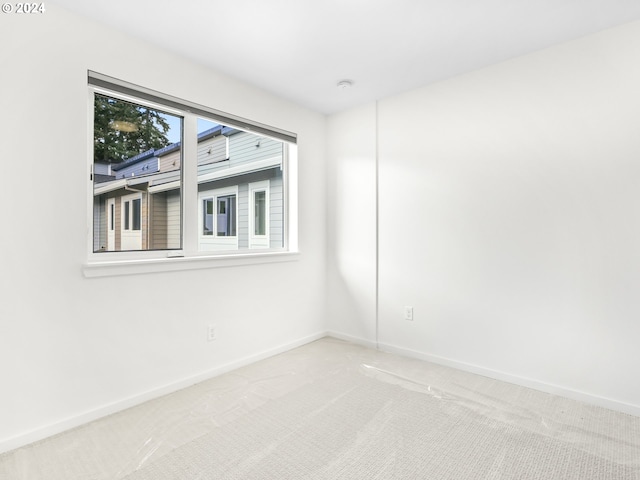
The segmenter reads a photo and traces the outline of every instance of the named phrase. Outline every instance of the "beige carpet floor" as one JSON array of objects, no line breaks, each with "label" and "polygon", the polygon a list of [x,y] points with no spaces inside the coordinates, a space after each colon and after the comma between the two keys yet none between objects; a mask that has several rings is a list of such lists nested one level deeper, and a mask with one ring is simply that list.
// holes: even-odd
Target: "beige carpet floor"
[{"label": "beige carpet floor", "polygon": [[264,479],[405,479],[640,480],[640,418],[634,417],[425,362],[400,357],[327,338],[195,386],[0,457],[0,479],[122,479],[133,480]]}]

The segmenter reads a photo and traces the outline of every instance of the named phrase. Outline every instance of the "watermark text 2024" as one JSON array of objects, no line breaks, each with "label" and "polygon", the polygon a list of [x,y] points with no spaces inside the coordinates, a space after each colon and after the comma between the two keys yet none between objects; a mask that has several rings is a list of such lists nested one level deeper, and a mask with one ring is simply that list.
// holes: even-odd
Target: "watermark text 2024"
[{"label": "watermark text 2024", "polygon": [[1,11],[6,14],[12,13],[19,14],[42,14],[46,12],[45,3],[3,3],[1,7]]}]

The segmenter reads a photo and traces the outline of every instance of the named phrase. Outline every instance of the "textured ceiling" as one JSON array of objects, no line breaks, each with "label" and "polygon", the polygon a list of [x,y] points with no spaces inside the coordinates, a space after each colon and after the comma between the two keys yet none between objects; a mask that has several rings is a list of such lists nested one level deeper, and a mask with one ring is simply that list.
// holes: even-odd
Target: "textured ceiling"
[{"label": "textured ceiling", "polygon": [[[322,113],[332,113],[538,50],[611,27],[640,19],[640,0],[254,0],[185,0],[181,1],[135,0],[88,1],[84,0],[54,0],[60,6],[189,58],[214,69]],[[335,85],[342,79],[353,80],[353,87],[342,90]]]}]

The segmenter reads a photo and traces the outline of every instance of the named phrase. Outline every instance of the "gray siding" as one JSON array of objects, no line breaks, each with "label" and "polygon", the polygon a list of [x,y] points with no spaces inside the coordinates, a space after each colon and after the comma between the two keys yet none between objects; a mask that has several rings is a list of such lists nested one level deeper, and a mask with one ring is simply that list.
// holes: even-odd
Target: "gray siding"
[{"label": "gray siding", "polygon": [[181,248],[180,225],[181,227],[181,202],[179,190],[173,190],[167,193],[167,248],[172,249]]},{"label": "gray siding", "polygon": [[283,179],[280,171],[280,175],[272,177],[270,181],[270,223],[269,227],[270,231],[270,248],[283,248],[284,230],[284,206],[283,183]]},{"label": "gray siding", "polygon": [[248,183],[243,183],[238,186],[238,236],[239,234],[238,243],[238,249],[245,249],[249,248],[249,243],[248,238],[249,232],[248,228],[249,224],[249,214],[248,191]]},{"label": "gray siding", "polygon": [[93,173],[99,175],[111,175],[110,166],[109,164],[101,163],[94,163],[93,166]]},{"label": "gray siding", "polygon": [[180,242],[180,195],[178,190],[158,193],[151,195],[152,202],[151,237],[151,243],[150,248],[155,249],[176,249],[181,247]]},{"label": "gray siding", "polygon": [[172,171],[180,169],[181,159],[182,150],[178,150],[165,155],[160,157],[158,163],[160,172]]},{"label": "gray siding", "polygon": [[239,165],[274,158],[280,158],[282,162],[284,145],[278,141],[245,132],[240,132],[229,136],[229,160],[212,163],[200,163],[200,153],[199,156],[199,163],[198,174],[201,175],[214,171],[233,167]]},{"label": "gray siding", "polygon": [[116,179],[126,178],[130,178],[132,176],[138,176],[157,172],[159,167],[159,162],[157,157],[151,157],[151,158],[141,161],[117,171],[114,171],[113,174]]},{"label": "gray siding", "polygon": [[278,141],[245,132],[241,132],[230,136],[230,164],[234,165],[271,158],[283,155],[283,144]]},{"label": "gray siding", "polygon": [[238,211],[238,249],[249,249],[249,183],[270,180],[269,206],[270,212],[269,234],[270,238],[270,248],[282,248],[284,235],[284,203],[282,171],[278,168],[271,169],[219,180],[199,185],[199,192],[218,189],[238,185],[237,207]]},{"label": "gray siding", "polygon": [[102,196],[95,199],[93,207],[93,251],[100,251],[103,247],[106,252],[107,244],[107,226],[106,203],[105,198]]},{"label": "gray siding", "polygon": [[[237,204],[238,219],[237,228],[239,249],[250,249],[249,189],[248,183],[270,180],[269,199],[269,248],[282,248],[284,236],[284,202],[282,172],[280,166],[272,167],[268,166],[283,161],[284,145],[278,141],[245,132],[238,132],[229,137],[229,160],[218,161],[226,157],[226,137],[218,136],[203,141],[198,147],[198,173],[200,174],[241,165],[247,166],[237,170],[249,170],[249,173],[218,179],[198,186],[199,192],[234,186],[238,188]],[[156,249],[174,249],[181,248],[181,198],[179,189],[143,195],[142,212],[143,248]],[[96,198],[94,205],[94,229],[93,244],[96,251],[107,247],[106,203],[104,198]],[[138,177],[144,177],[158,168],[159,161],[158,157],[151,157],[117,172],[119,179],[123,174],[130,178],[133,173]],[[180,153],[176,151],[160,158],[164,171],[179,168]],[[262,166],[265,170],[252,171],[252,162],[267,160],[276,159]],[[120,249],[119,228],[116,228],[115,250]],[[174,179],[171,173],[162,175],[161,181],[170,181]],[[133,182],[142,186],[150,178],[146,177]],[[112,192],[107,195],[119,198],[122,192]],[[116,216],[119,216],[119,204],[116,200]],[[175,177],[179,178],[179,171],[175,171]]]},{"label": "gray siding", "polygon": [[166,248],[167,240],[167,220],[166,211],[167,209],[166,194],[162,193],[150,195],[151,211],[152,217],[150,221],[151,225],[150,246],[151,249],[161,249]]},{"label": "gray siding", "polygon": [[198,165],[210,164],[225,160],[227,157],[226,145],[227,139],[225,136],[220,135],[203,141],[198,144]]}]

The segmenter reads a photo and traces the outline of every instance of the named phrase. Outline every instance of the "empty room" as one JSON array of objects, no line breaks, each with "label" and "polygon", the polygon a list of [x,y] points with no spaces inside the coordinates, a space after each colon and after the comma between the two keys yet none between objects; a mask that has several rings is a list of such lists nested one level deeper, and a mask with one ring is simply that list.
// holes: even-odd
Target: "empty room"
[{"label": "empty room", "polygon": [[0,284],[0,480],[391,479],[640,480],[640,3],[636,0],[371,0],[108,1],[59,0],[31,3],[4,2],[0,14],[2,217]]}]

